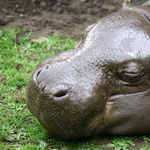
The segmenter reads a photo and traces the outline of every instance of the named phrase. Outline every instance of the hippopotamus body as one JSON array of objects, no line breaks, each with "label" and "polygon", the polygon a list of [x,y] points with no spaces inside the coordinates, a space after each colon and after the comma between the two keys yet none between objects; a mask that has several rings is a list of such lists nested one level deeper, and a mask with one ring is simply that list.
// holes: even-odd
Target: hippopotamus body
[{"label": "hippopotamus body", "polygon": [[28,102],[27,102],[29,109],[38,119],[44,127],[56,137],[68,140],[77,139],[105,134],[125,135],[134,134],[150,134],[150,8],[142,7],[126,7],[102,19],[98,22],[90,27],[85,40],[76,48],[72,50],[63,52],[58,55],[45,59],[36,69],[31,78],[28,89]]}]

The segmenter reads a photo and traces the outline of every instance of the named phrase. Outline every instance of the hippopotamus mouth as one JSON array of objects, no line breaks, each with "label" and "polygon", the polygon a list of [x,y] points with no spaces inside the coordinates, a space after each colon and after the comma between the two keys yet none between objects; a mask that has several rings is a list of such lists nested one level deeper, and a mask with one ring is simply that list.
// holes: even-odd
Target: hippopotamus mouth
[{"label": "hippopotamus mouth", "polygon": [[118,135],[129,134],[146,134],[150,133],[150,90],[149,92],[150,83],[150,9],[148,8],[127,7],[102,19],[98,22],[90,27],[85,39],[77,48],[46,59],[36,69],[31,78],[28,89],[28,106],[30,110],[38,119],[44,127],[56,137],[69,140],[89,137],[101,134],[114,134]]}]

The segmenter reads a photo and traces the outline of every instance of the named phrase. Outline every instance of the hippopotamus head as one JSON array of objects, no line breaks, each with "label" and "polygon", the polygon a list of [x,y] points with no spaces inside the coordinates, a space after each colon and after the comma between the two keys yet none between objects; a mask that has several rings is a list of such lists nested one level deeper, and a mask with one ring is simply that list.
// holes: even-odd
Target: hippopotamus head
[{"label": "hippopotamus head", "polygon": [[97,135],[101,133],[106,134],[139,134],[150,133],[150,64],[150,8],[126,7],[102,19],[95,24],[89,27],[87,35],[84,41],[75,49],[61,53],[53,57],[48,58],[39,65],[33,74],[30,81],[28,89],[28,105],[29,109],[38,119],[44,127],[56,137],[69,140],[83,138]]}]

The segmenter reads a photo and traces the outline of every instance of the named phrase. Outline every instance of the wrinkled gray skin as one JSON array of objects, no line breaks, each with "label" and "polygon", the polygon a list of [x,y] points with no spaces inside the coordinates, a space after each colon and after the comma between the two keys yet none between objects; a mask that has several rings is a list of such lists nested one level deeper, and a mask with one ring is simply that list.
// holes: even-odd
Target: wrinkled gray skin
[{"label": "wrinkled gray skin", "polygon": [[102,19],[98,22],[90,27],[85,40],[74,50],[64,52],[56,56],[48,58],[41,63],[33,74],[28,89],[28,105],[29,109],[38,119],[44,127],[56,137],[68,140],[77,139],[105,134],[125,135],[132,134],[150,134],[150,8],[130,7],[126,7],[117,12],[110,15]]}]

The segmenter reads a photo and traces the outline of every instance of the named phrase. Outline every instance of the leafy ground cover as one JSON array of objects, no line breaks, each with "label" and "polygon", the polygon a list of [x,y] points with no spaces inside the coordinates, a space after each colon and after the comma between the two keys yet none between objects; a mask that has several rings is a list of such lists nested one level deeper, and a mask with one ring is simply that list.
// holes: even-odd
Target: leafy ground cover
[{"label": "leafy ground cover", "polygon": [[42,60],[47,57],[55,54],[75,47],[76,42],[72,39],[68,38],[61,38],[57,36],[47,38],[42,42],[35,40],[30,40],[30,33],[26,35],[22,36],[19,35],[19,28],[12,29],[2,30],[0,32],[0,150],[100,150],[102,149],[107,150],[111,149],[120,150],[150,150],[150,136],[137,136],[127,137],[103,136],[93,140],[68,142],[54,139],[51,135],[49,135],[32,114],[28,110],[26,107],[26,89],[28,81],[33,71],[38,63]]}]

